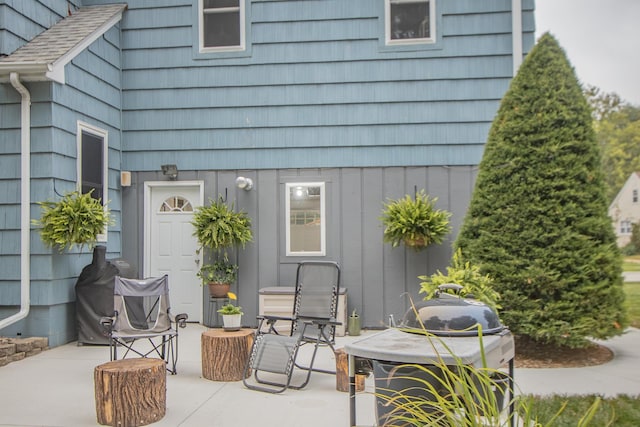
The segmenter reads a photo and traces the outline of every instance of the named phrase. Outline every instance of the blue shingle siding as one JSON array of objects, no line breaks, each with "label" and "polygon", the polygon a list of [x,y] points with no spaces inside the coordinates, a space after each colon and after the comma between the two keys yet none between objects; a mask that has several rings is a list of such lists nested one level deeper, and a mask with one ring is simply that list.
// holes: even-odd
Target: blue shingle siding
[{"label": "blue shingle siding", "polygon": [[[109,147],[109,196],[114,216],[119,220],[117,225],[109,229],[109,250],[119,255],[121,246],[120,237],[120,199],[117,193],[121,154],[121,44],[120,27],[115,25],[65,65],[65,83],[24,81],[31,95],[31,218],[40,218],[41,210],[35,202],[58,199],[60,194],[76,189],[77,125],[78,120],[108,131]],[[91,260],[91,255],[77,249],[60,254],[58,250],[45,247],[36,229],[32,226],[31,239],[31,316],[3,330],[3,334],[21,333],[48,336],[50,345],[58,345],[74,339],[75,333],[75,282],[80,271]],[[5,224],[0,233],[0,267],[3,273],[0,283],[0,316],[4,318],[16,311],[19,302],[20,258],[19,232],[20,228],[20,172],[19,168],[20,140],[20,97],[9,84],[3,83],[0,92],[0,138],[4,151],[0,152],[0,164],[11,163],[16,167],[3,169],[12,173],[0,178],[0,204]],[[21,41],[22,45],[66,16],[69,10],[76,13],[75,2],[50,0],[15,2],[13,11],[21,17],[12,23],[12,30],[23,33],[22,28],[29,28],[37,23],[43,28]],[[6,59],[29,62],[28,54],[22,53]],[[98,24],[102,16],[90,16]],[[113,15],[112,9],[103,9]]]},{"label": "blue shingle siding", "polygon": [[[364,166],[478,164],[489,126],[512,75],[511,0],[437,2],[442,17],[437,36],[442,38],[438,49],[420,51],[380,50],[382,0],[252,1],[249,6],[251,19],[251,56],[238,58],[212,54],[194,57],[197,1],[164,2],[159,6],[131,0],[123,24],[123,117],[124,167],[129,170],[155,170],[170,152],[183,170],[290,167]],[[523,16],[533,15],[529,9]]]}]

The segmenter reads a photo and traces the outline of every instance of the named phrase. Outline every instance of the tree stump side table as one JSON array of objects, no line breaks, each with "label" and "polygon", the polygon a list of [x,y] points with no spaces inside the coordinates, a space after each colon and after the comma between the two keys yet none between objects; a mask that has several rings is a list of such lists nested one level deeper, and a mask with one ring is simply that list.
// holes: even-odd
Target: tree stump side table
[{"label": "tree stump side table", "polygon": [[94,379],[97,422],[102,425],[135,427],[147,425],[161,420],[166,412],[166,368],[165,363],[162,359],[146,358],[135,358],[112,361],[97,366],[94,371]]},{"label": "tree stump side table", "polygon": [[215,381],[239,381],[243,379],[244,368],[249,356],[254,336],[254,330],[244,328],[237,331],[226,331],[222,329],[211,329],[202,333],[201,340],[202,372],[202,376],[207,379]]}]

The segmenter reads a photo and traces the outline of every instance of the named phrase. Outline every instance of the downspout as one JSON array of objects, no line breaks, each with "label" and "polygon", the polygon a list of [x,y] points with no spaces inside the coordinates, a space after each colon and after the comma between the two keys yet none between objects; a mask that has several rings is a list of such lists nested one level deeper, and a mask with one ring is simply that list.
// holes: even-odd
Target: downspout
[{"label": "downspout", "polygon": [[513,76],[515,77],[523,60],[523,48],[522,25],[522,0],[512,0],[512,40],[513,62]]},{"label": "downspout", "polygon": [[31,97],[29,92],[25,86],[20,82],[18,73],[10,72],[10,81],[12,85],[21,95],[21,229],[20,238],[21,243],[20,247],[21,255],[20,262],[21,274],[20,285],[21,299],[19,312],[7,318],[0,320],[0,330],[24,318],[29,314],[30,306],[30,187],[30,113]]}]

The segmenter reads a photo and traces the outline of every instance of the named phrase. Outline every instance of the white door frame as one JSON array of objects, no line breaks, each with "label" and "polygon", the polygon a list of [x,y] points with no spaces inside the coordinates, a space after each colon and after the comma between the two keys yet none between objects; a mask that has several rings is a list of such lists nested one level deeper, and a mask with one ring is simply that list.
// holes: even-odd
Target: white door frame
[{"label": "white door frame", "polygon": [[[204,181],[198,180],[190,181],[150,181],[144,182],[143,221],[143,277],[149,277],[151,273],[151,217],[154,211],[151,205],[151,193],[154,188],[199,187],[199,205],[204,205]],[[202,307],[200,308],[202,318]]]},{"label": "white door frame", "polygon": [[151,192],[153,187],[183,187],[187,186],[192,187],[199,186],[199,201],[200,205],[204,205],[204,181],[199,180],[197,181],[193,181],[146,181],[144,184],[144,217],[143,221],[144,227],[143,260],[143,277],[147,277],[150,273],[150,251],[151,215],[153,211],[151,205]]}]

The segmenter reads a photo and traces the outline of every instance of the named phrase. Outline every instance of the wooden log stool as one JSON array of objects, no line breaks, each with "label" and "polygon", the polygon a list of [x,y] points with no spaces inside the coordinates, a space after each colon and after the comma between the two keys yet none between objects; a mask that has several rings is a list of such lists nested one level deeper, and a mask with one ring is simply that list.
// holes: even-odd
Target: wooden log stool
[{"label": "wooden log stool", "polygon": [[166,369],[164,360],[149,358],[134,358],[113,361],[97,366],[94,371],[95,394],[97,418],[98,424],[122,427],[133,427],[147,425],[158,421],[163,418],[166,412]]},{"label": "wooden log stool", "polygon": [[235,331],[226,331],[222,329],[211,329],[202,333],[201,340],[202,376],[207,379],[215,381],[238,381],[243,379],[244,368],[249,356],[253,342],[254,332],[252,329],[242,329]]},{"label": "wooden log stool", "polygon": [[[349,376],[348,355],[344,349],[340,348],[335,350],[336,370],[336,390],[344,392],[349,392]],[[366,375],[360,374],[356,374],[355,377],[356,387],[356,391],[360,392],[364,390],[365,381]]]}]

